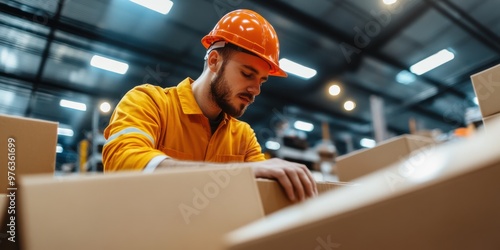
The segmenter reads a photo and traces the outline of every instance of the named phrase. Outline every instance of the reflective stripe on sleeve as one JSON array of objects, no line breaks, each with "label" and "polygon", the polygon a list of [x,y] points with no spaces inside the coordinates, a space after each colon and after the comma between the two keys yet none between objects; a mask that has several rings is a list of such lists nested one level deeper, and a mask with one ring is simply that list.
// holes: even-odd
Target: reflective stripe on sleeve
[{"label": "reflective stripe on sleeve", "polygon": [[151,135],[137,128],[133,127],[129,127],[111,135],[108,139],[105,144],[107,144],[109,143],[121,135],[132,133],[137,133],[142,135],[148,138],[153,145],[155,145],[155,142]]},{"label": "reflective stripe on sleeve", "polygon": [[151,173],[154,172],[154,171],[160,163],[162,161],[165,159],[169,158],[168,156],[164,155],[159,155],[150,160],[149,162],[144,169],[143,172],[147,173]]}]

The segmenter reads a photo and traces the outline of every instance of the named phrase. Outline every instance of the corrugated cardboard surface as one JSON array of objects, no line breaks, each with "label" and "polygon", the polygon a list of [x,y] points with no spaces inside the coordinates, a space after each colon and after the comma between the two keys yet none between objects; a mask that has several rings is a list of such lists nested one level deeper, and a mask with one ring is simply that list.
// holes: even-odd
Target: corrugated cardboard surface
[{"label": "corrugated cardboard surface", "polygon": [[[0,193],[7,193],[7,188],[15,188],[18,184],[19,177],[24,174],[47,173],[53,173],[55,168],[55,164],[57,137],[57,130],[58,124],[53,122],[19,117],[0,115],[0,153],[0,167]],[[10,171],[15,174],[12,184],[8,181],[8,166],[15,166],[15,171]],[[14,164],[8,159],[9,149],[14,152],[10,152],[14,157]],[[9,148],[8,142],[9,138],[14,140]]]},{"label": "corrugated cardboard surface", "polygon": [[[487,250],[500,249],[500,199],[498,193],[500,189],[500,148],[498,144],[500,129],[495,129],[490,133],[478,133],[473,137],[437,146],[419,155],[419,161],[405,161],[356,180],[360,185],[355,188],[343,188],[304,203],[284,209],[265,218],[230,233],[227,237],[228,249],[235,250],[258,249],[384,249],[427,250],[478,249]],[[500,121],[493,124],[496,128],[500,128]]]},{"label": "corrugated cardboard surface", "polygon": [[[499,120],[500,118],[500,113],[492,115],[491,115],[487,117],[483,117],[483,124],[486,131],[488,131],[490,129],[494,129],[493,127],[493,123],[495,123],[495,120]],[[498,100],[499,101],[500,103],[500,100]]]},{"label": "corrugated cardboard surface", "polygon": [[337,158],[336,167],[339,180],[345,182],[351,181],[362,176],[395,163],[402,160],[416,150],[425,147],[432,145],[435,143],[433,139],[423,136],[411,135],[401,135],[382,142],[373,148],[359,150],[346,155],[341,156]]},{"label": "corrugated cardboard surface", "polygon": [[493,67],[486,70],[480,72],[471,76],[471,80],[474,88],[475,93],[478,99],[480,109],[483,117],[487,117],[500,112],[500,65],[498,65]]},{"label": "corrugated cardboard surface", "polygon": [[260,199],[254,176],[250,168],[227,169],[223,168],[212,168],[208,169],[179,169],[158,171],[152,174],[136,173],[118,173],[95,176],[54,178],[37,176],[23,178],[21,184],[23,206],[21,208],[23,249],[184,249],[220,249],[223,234],[264,216],[260,203]]},{"label": "corrugated cardboard surface", "polygon": [[[265,214],[268,215],[284,208],[295,204],[297,204],[289,200],[284,190],[277,181],[266,179],[256,179],[261,198],[264,211]],[[322,194],[328,191],[334,190],[344,186],[353,185],[355,184],[337,182],[317,182],[318,193]]]}]

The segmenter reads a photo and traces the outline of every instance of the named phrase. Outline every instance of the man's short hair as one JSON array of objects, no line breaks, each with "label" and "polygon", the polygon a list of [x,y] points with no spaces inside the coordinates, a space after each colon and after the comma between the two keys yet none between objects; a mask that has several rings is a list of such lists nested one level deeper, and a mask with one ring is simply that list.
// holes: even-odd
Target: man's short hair
[{"label": "man's short hair", "polygon": [[[235,52],[241,52],[249,54],[255,56],[259,57],[258,55],[250,51],[240,47],[231,43],[225,42],[225,45],[220,47],[213,48],[209,48],[207,51],[207,55],[205,56],[204,69],[206,68],[207,64],[206,59],[208,58],[208,54],[213,50],[215,50],[220,54],[224,61],[226,61],[230,59]],[[217,42],[213,43],[216,44]],[[218,41],[221,42],[223,41]]]}]

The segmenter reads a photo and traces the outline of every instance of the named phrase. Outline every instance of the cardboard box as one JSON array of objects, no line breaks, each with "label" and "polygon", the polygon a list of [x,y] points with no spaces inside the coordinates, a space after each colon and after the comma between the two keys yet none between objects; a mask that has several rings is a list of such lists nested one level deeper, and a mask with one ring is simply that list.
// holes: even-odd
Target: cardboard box
[{"label": "cardboard box", "polygon": [[[257,184],[259,191],[261,200],[265,215],[268,215],[284,208],[290,206],[297,204],[289,200],[289,199],[284,190],[278,182],[273,180],[265,179],[257,179]],[[320,195],[329,191],[338,189],[344,186],[351,186],[356,185],[352,183],[334,182],[317,182],[318,192]]]},{"label": "cardboard box", "polygon": [[[0,150],[0,167],[0,193],[8,193],[7,188],[16,188],[18,183],[19,177],[25,174],[48,173],[54,173],[57,141],[57,132],[58,124],[54,122],[12,116],[0,115]],[[10,174],[11,179],[8,179]]]},{"label": "cardboard box", "polygon": [[471,78],[475,93],[478,99],[480,109],[483,117],[491,116],[496,113],[500,113],[500,65],[498,65],[493,67],[472,75]]},{"label": "cardboard box", "polygon": [[338,156],[336,164],[337,174],[340,181],[347,182],[385,167],[409,157],[411,153],[419,149],[435,144],[434,140],[425,136],[411,135],[401,135],[382,142],[372,148],[358,150],[343,156]]},{"label": "cardboard box", "polygon": [[358,179],[360,185],[355,188],[343,188],[308,201],[282,210],[232,232],[226,236],[227,249],[233,250],[268,249],[403,249],[407,250],[434,249],[438,250],[467,249],[500,249],[500,199],[498,193],[500,189],[500,148],[497,143],[500,136],[500,123],[495,123],[495,128],[488,133],[478,132],[474,136],[461,140],[445,143],[421,152],[412,158]]},{"label": "cardboard box", "polygon": [[496,121],[500,121],[500,113],[498,114],[491,115],[487,117],[483,117],[483,125],[485,130],[488,131],[491,129],[493,129],[494,125],[493,125]]},{"label": "cardboard box", "polygon": [[253,171],[249,168],[228,169],[224,168],[185,168],[164,170],[149,174],[134,172],[111,173],[92,176],[59,177],[41,176],[26,176],[21,179],[21,198],[20,215],[22,219],[21,223],[22,248],[27,250],[40,249],[221,249],[222,236],[226,233],[264,216]]}]

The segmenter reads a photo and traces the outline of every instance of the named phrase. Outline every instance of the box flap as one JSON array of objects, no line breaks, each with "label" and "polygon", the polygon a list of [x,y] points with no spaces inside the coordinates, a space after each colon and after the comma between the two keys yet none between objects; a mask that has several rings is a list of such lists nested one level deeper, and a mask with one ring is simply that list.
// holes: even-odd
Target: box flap
[{"label": "box flap", "polygon": [[497,121],[494,120],[500,120],[500,113],[492,115],[491,115],[487,117],[483,117],[483,123],[484,129],[488,132],[491,128],[491,130],[496,128],[494,126],[493,124]]},{"label": "box flap", "polygon": [[500,113],[500,102],[497,100],[500,100],[500,64],[480,72],[472,75],[471,79],[475,93],[478,99],[480,109],[483,117],[487,117],[496,113]]}]

